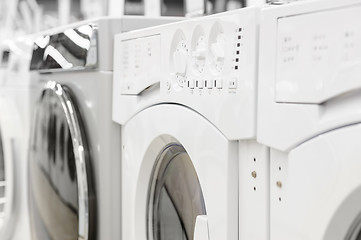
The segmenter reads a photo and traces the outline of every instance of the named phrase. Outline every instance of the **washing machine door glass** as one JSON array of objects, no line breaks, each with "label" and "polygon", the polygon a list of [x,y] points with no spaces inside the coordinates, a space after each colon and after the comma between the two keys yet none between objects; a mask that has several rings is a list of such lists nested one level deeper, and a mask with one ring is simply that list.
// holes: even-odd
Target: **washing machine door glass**
[{"label": "washing machine door glass", "polygon": [[195,170],[190,157],[182,146],[176,143],[172,143],[165,147],[158,156],[152,175],[152,183],[150,187],[148,197],[149,201],[148,208],[148,234],[152,237],[149,239],[160,240],[193,240],[196,219],[198,215],[206,215],[206,210],[202,190]]},{"label": "washing machine door glass", "polygon": [[90,220],[94,215],[92,189],[92,185],[89,177],[90,171],[89,155],[85,140],[85,134],[81,118],[72,94],[68,88],[54,82],[49,82],[40,97],[36,110],[31,139],[29,159],[30,201],[30,209],[33,238],[41,240],[51,239],[74,240],[79,239],[84,240],[93,238],[88,231],[94,226],[90,226]]},{"label": "washing machine door glass", "polygon": [[350,230],[346,237],[345,236],[345,240],[361,240],[361,214],[359,214],[357,218],[354,221],[354,222],[350,228]]}]

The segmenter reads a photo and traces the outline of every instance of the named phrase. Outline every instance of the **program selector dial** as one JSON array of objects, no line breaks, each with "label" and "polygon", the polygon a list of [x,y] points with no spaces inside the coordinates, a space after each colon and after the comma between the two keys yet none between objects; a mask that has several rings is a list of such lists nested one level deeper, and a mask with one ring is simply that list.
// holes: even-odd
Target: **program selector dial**
[{"label": "program selector dial", "polygon": [[175,72],[178,75],[185,75],[187,67],[187,65],[188,51],[187,46],[184,40],[181,40],[177,45],[177,46],[174,52],[173,53],[173,60]]},{"label": "program selector dial", "polygon": [[226,54],[226,37],[223,29],[220,23],[216,23],[212,28],[209,38],[209,51],[211,66],[213,73],[218,74],[222,72],[224,65]]},{"label": "program selector dial", "polygon": [[198,74],[202,73],[205,67],[206,59],[206,53],[207,49],[204,31],[203,30],[202,28],[198,26],[195,30],[193,34],[191,46],[192,67],[195,73]]},{"label": "program selector dial", "polygon": [[211,52],[213,56],[215,61],[221,61],[224,59],[225,55],[225,38],[224,34],[219,34],[216,39],[216,42],[212,43],[211,46]]},{"label": "program selector dial", "polygon": [[189,55],[189,51],[185,35],[183,31],[180,29],[175,32],[170,48],[170,72],[173,77],[170,81],[167,86],[168,91],[172,89],[175,90],[180,90],[185,86],[187,78],[187,69]]}]

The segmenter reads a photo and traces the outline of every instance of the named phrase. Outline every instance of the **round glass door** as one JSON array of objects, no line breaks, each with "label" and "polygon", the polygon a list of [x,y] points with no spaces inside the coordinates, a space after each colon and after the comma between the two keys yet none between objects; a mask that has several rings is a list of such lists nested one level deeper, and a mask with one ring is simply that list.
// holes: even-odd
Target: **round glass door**
[{"label": "round glass door", "polygon": [[190,157],[182,145],[176,143],[172,143],[165,147],[158,156],[153,172],[148,197],[148,235],[150,235],[150,239],[157,240],[193,240],[196,219],[198,215],[206,215],[206,210],[202,190],[195,170]]},{"label": "round glass door", "polygon": [[93,221],[95,213],[94,191],[90,175],[90,162],[87,146],[85,140],[85,133],[79,112],[69,89],[54,82],[49,82],[40,97],[36,110],[31,139],[29,159],[29,166],[30,210],[33,238],[41,240],[53,239],[72,240],[85,240],[94,238],[89,231],[94,230]]},{"label": "round glass door", "polygon": [[361,214],[359,214],[357,218],[354,221],[352,225],[349,230],[348,234],[347,235],[345,238],[345,240],[361,240]]}]

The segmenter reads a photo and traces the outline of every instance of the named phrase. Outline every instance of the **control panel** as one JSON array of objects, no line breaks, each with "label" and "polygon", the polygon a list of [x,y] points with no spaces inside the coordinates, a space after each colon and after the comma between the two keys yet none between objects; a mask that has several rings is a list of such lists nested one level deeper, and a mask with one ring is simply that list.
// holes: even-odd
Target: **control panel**
[{"label": "control panel", "polygon": [[155,35],[153,36],[149,36],[142,38],[128,40],[121,42],[120,50],[122,58],[120,64],[120,76],[124,81],[121,82],[121,90],[122,94],[138,94],[147,88],[158,82],[159,80],[161,66],[160,65],[160,53],[161,55],[160,46],[160,35]]},{"label": "control panel", "polygon": [[[221,93],[224,88],[227,93],[236,93],[238,77],[237,71],[239,67],[240,57],[242,46],[242,27],[235,24],[222,25],[220,22],[214,22],[207,33],[201,26],[197,26],[194,31],[190,40],[190,51],[187,62],[189,62],[190,67],[183,78],[182,82],[169,80],[169,85],[173,85],[173,91],[174,90],[184,89],[190,93],[202,94],[203,93],[209,94],[216,93]],[[171,72],[170,75],[177,74]],[[172,88],[167,90],[171,92]]]},{"label": "control panel", "polygon": [[361,5],[345,8],[311,13],[281,18],[278,21],[277,59],[276,86],[276,102],[310,103],[319,104],[352,90],[361,88],[361,84],[360,80],[361,74]]},{"label": "control panel", "polygon": [[223,93],[236,94],[239,79],[242,54],[243,41],[243,28],[236,24],[226,24],[216,21],[211,26],[208,31],[200,25],[196,26],[190,38],[188,40],[183,33],[181,39],[179,36],[179,31],[175,34],[170,53],[173,58],[173,68],[171,68],[169,74],[170,78],[166,81],[165,88],[168,93],[172,93],[182,91],[187,93],[200,95],[205,94],[218,94]]},{"label": "control panel", "polygon": [[[212,21],[208,27],[200,25],[195,25],[190,35],[180,28],[175,30],[171,36],[170,44],[161,46],[162,38],[161,34],[121,41],[120,48],[122,59],[120,63],[120,70],[122,82],[121,89],[121,94],[138,94],[153,85],[160,82],[161,92],[170,94],[175,93],[196,94],[200,95],[205,94],[218,94],[223,93],[236,94],[240,83],[241,65],[247,64],[247,59],[242,55],[244,34],[247,30],[242,25],[228,22],[225,24],[220,21]],[[164,78],[159,77],[165,72],[169,76]],[[168,57],[164,54],[168,51]],[[165,64],[161,63],[165,60]]]},{"label": "control panel", "polygon": [[233,11],[156,27],[116,35],[115,40],[113,98],[115,102],[114,107],[113,119],[121,125],[135,113],[153,105],[166,103],[179,104],[186,106],[201,114],[221,130],[223,134],[230,139],[251,138],[255,137],[256,95],[257,57],[258,21],[258,8],[245,8]]}]

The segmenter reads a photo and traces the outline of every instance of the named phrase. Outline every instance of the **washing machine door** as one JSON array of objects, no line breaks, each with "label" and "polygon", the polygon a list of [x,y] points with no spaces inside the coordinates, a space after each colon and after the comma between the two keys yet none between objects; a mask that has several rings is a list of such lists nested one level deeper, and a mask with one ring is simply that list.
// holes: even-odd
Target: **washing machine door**
[{"label": "washing machine door", "polygon": [[271,239],[281,240],[286,239],[303,240],[310,239],[336,240],[340,239],[349,240],[361,240],[361,144],[361,123],[335,129],[317,136],[303,143],[290,151],[286,159],[283,152],[271,151]]},{"label": "washing machine door", "polygon": [[205,118],[196,112],[186,107],[175,104],[160,104],[148,108],[138,113],[122,127],[122,205],[123,223],[122,231],[123,239],[132,240],[202,240],[217,239],[238,240],[238,173],[237,142],[229,140]]},{"label": "washing machine door", "polygon": [[40,97],[36,110],[30,145],[29,162],[30,214],[33,239],[45,240],[47,239],[80,240],[94,239],[94,230],[93,221],[95,213],[95,201],[93,185],[91,179],[91,171],[89,155],[85,135],[84,126],[74,98],[69,89],[55,82],[48,82]]},{"label": "washing machine door", "polygon": [[157,158],[155,167],[151,178],[152,182],[150,186],[149,193],[148,211],[149,233],[154,240],[168,239],[179,240],[193,239],[194,235],[197,217],[201,215],[206,215],[206,210],[202,191],[197,174],[190,157],[184,147],[175,141],[166,145],[160,152]]}]

